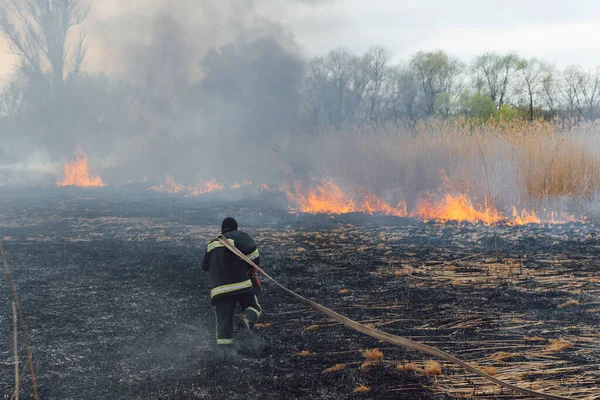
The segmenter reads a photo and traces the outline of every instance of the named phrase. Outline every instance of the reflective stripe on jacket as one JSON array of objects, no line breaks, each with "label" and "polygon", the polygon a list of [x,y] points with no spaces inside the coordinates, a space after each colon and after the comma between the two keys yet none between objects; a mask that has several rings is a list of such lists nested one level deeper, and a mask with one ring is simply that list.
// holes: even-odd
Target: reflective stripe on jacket
[{"label": "reflective stripe on jacket", "polygon": [[[252,268],[237,256],[230,251],[221,243],[215,239],[207,245],[204,257],[202,261],[202,266],[203,270],[208,271],[210,277],[211,299],[213,300],[220,296],[229,295],[247,292],[252,290],[252,282],[249,276]],[[246,255],[258,265],[260,262],[260,254],[253,239],[247,234],[241,231],[231,231],[224,234],[228,241]]]}]

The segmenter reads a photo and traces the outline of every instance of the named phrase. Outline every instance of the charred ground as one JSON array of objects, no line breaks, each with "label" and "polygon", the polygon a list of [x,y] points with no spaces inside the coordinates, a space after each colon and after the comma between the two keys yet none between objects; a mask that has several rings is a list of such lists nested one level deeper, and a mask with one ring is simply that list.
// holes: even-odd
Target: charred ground
[{"label": "charred ground", "polygon": [[[276,198],[224,203],[219,198],[189,199],[152,195],[140,190],[58,190],[19,192],[10,197],[0,197],[2,235],[29,327],[41,399],[174,398],[401,398],[412,399],[462,397],[476,394],[484,398],[506,398],[507,393],[447,364],[442,364],[444,376],[395,371],[397,365],[413,362],[421,366],[429,357],[382,343],[349,330],[292,299],[266,282],[262,299],[265,327],[259,331],[267,345],[263,352],[224,360],[214,357],[214,315],[209,303],[207,278],[198,267],[203,245],[218,232],[217,225],[225,215],[234,215],[259,244],[265,268],[289,288],[365,324],[438,347],[475,364],[496,369],[497,377],[531,388],[583,398],[599,396],[600,322],[600,230],[595,223],[523,227],[423,224],[408,219],[354,215],[337,216],[294,216],[280,208]],[[9,399],[13,383],[10,294],[6,283],[0,289],[5,300],[0,313],[0,395]],[[368,371],[360,368],[365,360],[361,350],[379,348],[385,357]],[[552,340],[565,339],[573,347],[554,350]],[[342,371],[322,373],[338,363],[346,365]],[[361,383],[372,390],[365,393],[352,393]],[[23,398],[30,392],[25,383]]]}]

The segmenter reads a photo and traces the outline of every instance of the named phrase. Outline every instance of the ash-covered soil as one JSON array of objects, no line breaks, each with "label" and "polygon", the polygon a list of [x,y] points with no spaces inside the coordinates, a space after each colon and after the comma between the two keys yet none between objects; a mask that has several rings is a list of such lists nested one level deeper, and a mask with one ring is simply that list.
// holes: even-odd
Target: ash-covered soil
[{"label": "ash-covered soil", "polygon": [[[74,190],[18,193],[15,198],[0,197],[0,234],[19,293],[29,330],[41,399],[267,399],[300,398],[323,399],[356,398],[437,399],[477,396],[484,398],[519,398],[443,362],[441,376],[425,376],[418,371],[400,372],[395,368],[413,361],[419,369],[432,358],[378,341],[350,330],[311,310],[265,281],[262,300],[265,326],[257,332],[265,347],[259,351],[241,350],[237,356],[224,359],[214,354],[214,315],[208,297],[208,278],[198,267],[205,243],[219,232],[217,225],[224,216],[232,214],[259,243],[264,268],[286,286],[349,317],[385,331],[439,347],[470,362],[492,369],[497,377],[530,388],[580,398],[600,396],[600,333],[600,229],[594,223],[553,226],[493,227],[426,224],[399,218],[360,216],[294,216],[266,201],[234,201],[179,199],[158,196]],[[0,396],[9,399],[13,389],[12,322],[9,287],[5,282],[0,287]],[[366,369],[363,351],[378,348],[384,359]],[[23,372],[21,398],[31,398],[28,372]],[[337,364],[346,366],[340,371],[322,373]],[[370,388],[369,392],[353,393],[360,384]],[[242,343],[252,344],[248,337],[240,337]]]}]

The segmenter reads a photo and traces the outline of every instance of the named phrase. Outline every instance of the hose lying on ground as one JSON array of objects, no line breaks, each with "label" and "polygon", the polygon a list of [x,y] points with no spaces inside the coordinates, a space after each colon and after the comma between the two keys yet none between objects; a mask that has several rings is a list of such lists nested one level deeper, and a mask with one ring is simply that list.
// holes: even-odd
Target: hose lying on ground
[{"label": "hose lying on ground", "polygon": [[539,398],[553,400],[569,400],[569,398],[539,392],[522,388],[498,379],[478,369],[455,357],[436,348],[394,335],[363,325],[344,316],[326,307],[312,301],[300,295],[280,284],[229,242],[223,235],[219,235],[217,239],[227,248],[250,265],[255,268],[269,280],[284,291],[346,326],[359,332],[384,341],[409,349],[418,351],[458,365],[475,374],[512,391],[526,395]]}]

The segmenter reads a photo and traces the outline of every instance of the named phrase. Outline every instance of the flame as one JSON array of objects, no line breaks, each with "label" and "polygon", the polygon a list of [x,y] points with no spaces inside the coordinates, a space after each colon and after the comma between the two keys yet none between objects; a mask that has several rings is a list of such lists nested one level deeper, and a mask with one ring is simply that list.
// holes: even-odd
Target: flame
[{"label": "flame", "polygon": [[148,190],[171,193],[172,194],[176,194],[180,193],[186,196],[195,196],[225,189],[223,184],[219,183],[215,178],[206,182],[200,181],[196,186],[188,186],[180,184],[174,180],[172,176],[167,175],[165,178],[165,183],[158,186],[153,186],[147,189]]},{"label": "flame", "polygon": [[428,221],[433,220],[441,222],[453,221],[474,223],[481,222],[487,225],[498,223],[504,219],[501,213],[495,207],[487,206],[483,206],[476,209],[466,195],[463,194],[455,196],[447,194],[438,201],[423,199],[419,200],[414,212],[410,214],[414,217]]},{"label": "flame", "polygon": [[355,212],[360,212],[368,214],[381,213],[396,216],[407,216],[405,204],[400,204],[395,208],[370,192],[365,195],[348,196],[332,179],[327,179],[316,186],[308,189],[305,189],[301,182],[295,181],[294,184],[295,193],[287,191],[288,199],[298,207],[298,210],[307,213],[314,213],[341,214]]},{"label": "flame", "polygon": [[541,224],[541,219],[536,215],[535,211],[522,210],[520,214],[517,211],[516,207],[513,207],[512,215],[512,219],[509,224],[516,225],[537,224]]},{"label": "flame", "polygon": [[248,186],[253,184],[253,182],[245,180],[240,183],[234,183],[231,187],[232,190],[237,189],[239,189],[243,187]]},{"label": "flame", "polygon": [[75,160],[70,163],[65,163],[63,167],[64,169],[64,179],[57,181],[57,186],[61,187],[64,186],[93,187],[100,187],[105,186],[100,176],[91,175],[88,168],[88,156],[82,149],[77,149],[75,153]]},{"label": "flame", "polygon": [[564,212],[558,213],[560,212],[549,212],[545,222],[549,224],[562,224],[576,222],[585,222],[585,218],[578,218],[574,215]]}]

